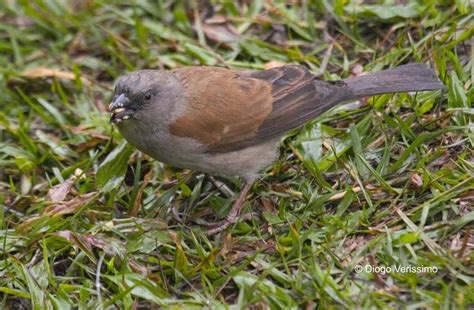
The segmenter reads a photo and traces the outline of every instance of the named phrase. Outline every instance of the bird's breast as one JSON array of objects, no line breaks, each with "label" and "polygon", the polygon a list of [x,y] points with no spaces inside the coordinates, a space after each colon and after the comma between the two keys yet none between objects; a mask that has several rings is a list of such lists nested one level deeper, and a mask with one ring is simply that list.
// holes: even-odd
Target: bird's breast
[{"label": "bird's breast", "polygon": [[211,174],[216,175],[239,176],[249,180],[255,178],[259,171],[271,164],[275,159],[277,155],[277,150],[278,140],[273,140],[254,146],[237,151],[218,153],[207,152],[205,146],[196,139],[173,136],[168,133],[157,130],[149,132],[146,135],[140,134],[144,131],[132,126],[120,126],[120,131],[127,141],[144,153],[159,161],[174,167],[189,169]]}]

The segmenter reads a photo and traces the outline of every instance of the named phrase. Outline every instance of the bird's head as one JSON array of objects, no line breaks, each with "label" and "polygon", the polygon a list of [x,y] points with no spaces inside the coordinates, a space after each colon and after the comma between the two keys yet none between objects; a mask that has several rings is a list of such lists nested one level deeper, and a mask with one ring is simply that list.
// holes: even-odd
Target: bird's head
[{"label": "bird's head", "polygon": [[146,120],[149,125],[149,121],[154,121],[158,122],[162,119],[166,118],[173,107],[177,99],[177,93],[180,88],[174,76],[167,71],[153,70],[140,70],[121,77],[117,80],[112,100],[108,108],[110,115],[110,121],[120,127],[125,126],[129,123]]}]

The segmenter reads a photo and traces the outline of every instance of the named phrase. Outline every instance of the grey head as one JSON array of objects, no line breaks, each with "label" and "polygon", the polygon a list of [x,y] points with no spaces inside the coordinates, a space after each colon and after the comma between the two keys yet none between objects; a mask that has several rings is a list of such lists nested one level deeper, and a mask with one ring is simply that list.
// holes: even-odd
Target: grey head
[{"label": "grey head", "polygon": [[175,110],[180,106],[182,95],[182,90],[180,81],[169,71],[153,70],[140,70],[121,77],[117,80],[113,96],[112,102],[109,106],[109,111],[111,115],[110,121],[118,126],[120,131],[125,128],[131,126],[135,127],[141,124],[148,126],[155,124],[158,126],[164,126],[168,124]]}]

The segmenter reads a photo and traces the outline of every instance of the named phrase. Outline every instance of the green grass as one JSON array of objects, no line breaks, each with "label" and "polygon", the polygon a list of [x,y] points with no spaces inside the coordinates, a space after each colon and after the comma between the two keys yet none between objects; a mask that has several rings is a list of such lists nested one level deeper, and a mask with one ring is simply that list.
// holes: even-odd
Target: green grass
[{"label": "green grass", "polygon": [[[107,1],[13,0],[0,3],[0,307],[14,309],[82,308],[190,307],[321,308],[466,308],[474,306],[473,234],[474,210],[473,44],[472,10],[469,1],[408,1],[405,6],[396,2],[306,1],[290,6],[278,1],[217,1],[212,4],[172,1]],[[106,110],[115,78],[130,71],[143,68],[173,68],[190,65],[214,65],[238,68],[262,69],[271,62],[303,64],[323,79],[340,79],[359,71],[372,72],[411,61],[430,63],[447,87],[447,91],[376,96],[358,104],[346,103],[284,139],[279,160],[262,175],[262,179],[254,186],[246,208],[256,213],[252,220],[241,223],[214,237],[204,237],[201,221],[213,221],[225,215],[233,201],[230,192],[239,192],[240,181],[178,170],[163,165],[129,147],[108,121]],[[394,266],[435,267],[437,272],[411,273],[354,272],[356,265],[386,267]],[[224,182],[229,190],[217,187]]]}]

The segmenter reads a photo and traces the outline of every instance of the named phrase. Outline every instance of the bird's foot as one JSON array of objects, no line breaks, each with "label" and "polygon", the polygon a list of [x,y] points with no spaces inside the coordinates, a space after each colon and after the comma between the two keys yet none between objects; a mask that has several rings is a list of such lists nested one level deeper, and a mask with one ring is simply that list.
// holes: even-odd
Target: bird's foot
[{"label": "bird's foot", "polygon": [[254,215],[250,212],[242,215],[230,214],[223,220],[215,223],[206,223],[209,224],[209,229],[204,233],[208,236],[211,236],[223,231],[229,227],[231,225],[239,222],[242,221],[250,220],[253,216]]},{"label": "bird's foot", "polygon": [[250,189],[252,185],[251,183],[246,183],[233,205],[231,209],[225,219],[212,225],[208,225],[212,227],[206,231],[206,235],[210,236],[218,233],[224,230],[231,225],[238,222],[240,218],[245,219],[250,219],[253,215],[250,213],[239,216],[241,210],[245,202],[246,196]]}]

